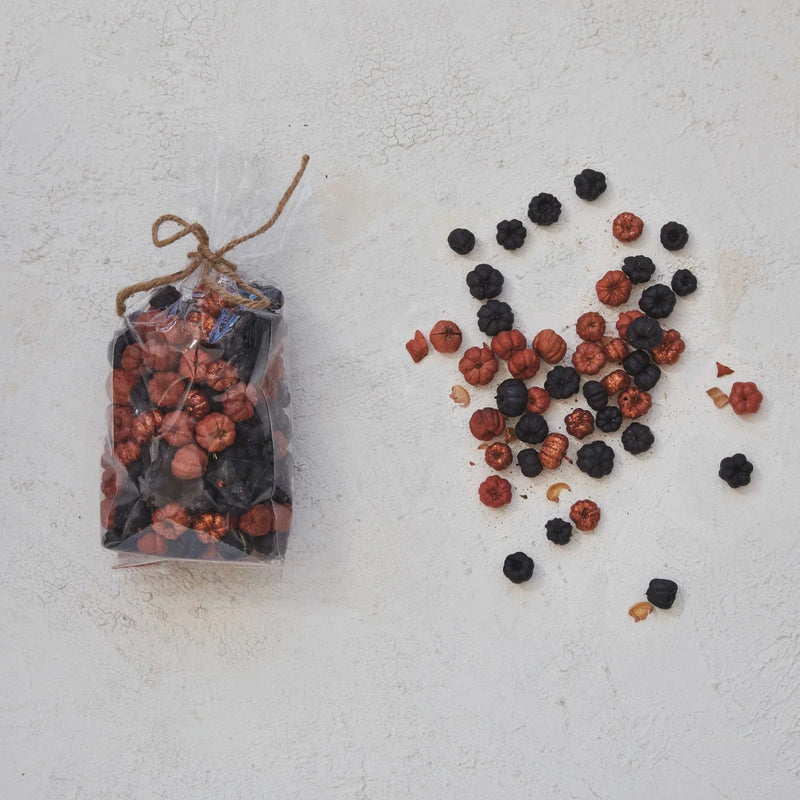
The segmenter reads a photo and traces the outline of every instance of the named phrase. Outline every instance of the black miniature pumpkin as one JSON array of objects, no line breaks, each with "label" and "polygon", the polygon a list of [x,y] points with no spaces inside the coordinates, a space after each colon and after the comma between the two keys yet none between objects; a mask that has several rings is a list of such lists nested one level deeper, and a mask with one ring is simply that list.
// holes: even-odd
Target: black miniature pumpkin
[{"label": "black miniature pumpkin", "polygon": [[515,432],[519,440],[527,443],[534,444],[542,442],[549,433],[549,427],[544,417],[540,414],[533,412],[526,412],[519,419],[515,427]]},{"label": "black miniature pumpkin", "polygon": [[599,478],[611,473],[613,469],[615,455],[613,449],[602,441],[595,441],[580,448],[577,453],[577,466],[584,472],[594,478]]},{"label": "black miniature pumpkin", "polygon": [[495,397],[497,408],[507,417],[515,417],[521,415],[526,410],[528,399],[528,391],[526,385],[521,379],[510,378],[503,381],[498,385]]}]

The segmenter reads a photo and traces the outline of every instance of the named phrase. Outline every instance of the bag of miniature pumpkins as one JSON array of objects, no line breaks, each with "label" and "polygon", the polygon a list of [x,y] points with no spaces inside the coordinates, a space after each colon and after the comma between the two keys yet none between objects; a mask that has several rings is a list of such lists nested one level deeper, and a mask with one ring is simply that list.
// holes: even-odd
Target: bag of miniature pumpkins
[{"label": "bag of miniature pumpkins", "polygon": [[[234,239],[218,250],[210,250],[208,234],[202,226],[171,215],[160,217],[153,226],[153,243],[160,248],[189,236],[196,240],[186,268],[167,276],[141,282],[119,292],[116,311],[123,321],[110,346],[108,436],[102,461],[101,516],[103,545],[142,563],[168,559],[235,560],[248,563],[282,560],[292,520],[292,468],[289,399],[284,372],[284,296],[274,284],[241,278],[232,259],[234,247],[267,231],[279,217],[301,177],[308,159],[304,156],[302,165],[269,221],[254,232]],[[162,229],[171,225],[174,233],[162,237]]]}]

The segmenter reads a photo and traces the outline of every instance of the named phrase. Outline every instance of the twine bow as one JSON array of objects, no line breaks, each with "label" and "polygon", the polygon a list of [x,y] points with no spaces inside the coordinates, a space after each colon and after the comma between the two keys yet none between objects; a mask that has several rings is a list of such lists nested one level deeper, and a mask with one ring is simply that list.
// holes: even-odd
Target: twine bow
[{"label": "twine bow", "polygon": [[[243,307],[265,310],[270,308],[273,302],[254,286],[238,276],[236,265],[224,257],[227,253],[244,242],[264,233],[273,226],[280,216],[302,177],[309,159],[309,155],[303,155],[300,167],[278,204],[272,216],[257,230],[232,240],[216,251],[210,250],[208,232],[198,222],[188,223],[178,216],[167,214],[160,216],[154,223],[152,229],[152,242],[158,248],[167,246],[190,234],[198,240],[196,250],[188,253],[189,263],[183,270],[164,276],[137,283],[122,289],[116,296],[116,314],[123,317],[127,299],[137,293],[186,279],[197,270],[201,270],[201,280],[214,271],[229,278],[242,290],[254,298],[248,298],[230,292],[219,286],[214,291],[222,298]],[[160,226],[166,222],[173,222],[181,227],[177,232],[166,238],[159,238]]]}]

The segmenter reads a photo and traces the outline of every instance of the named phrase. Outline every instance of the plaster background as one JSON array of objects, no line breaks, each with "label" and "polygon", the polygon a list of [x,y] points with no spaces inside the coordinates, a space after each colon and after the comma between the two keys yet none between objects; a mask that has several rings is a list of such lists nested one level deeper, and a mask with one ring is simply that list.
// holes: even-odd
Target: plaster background
[{"label": "plaster background", "polygon": [[[797,798],[799,792],[796,445],[799,7],[793,2],[3,2],[1,300],[3,382],[0,595],[4,633],[1,694],[2,797],[17,798]],[[297,212],[282,253],[264,261],[289,296],[296,465],[295,528],[281,571],[199,565],[112,571],[113,555],[97,546],[98,459],[104,430],[105,348],[114,328],[113,295],[123,285],[183,265],[183,243],[157,252],[148,241],[151,221],[161,213],[187,211],[186,184],[210,181],[214,164],[196,160],[203,141],[218,139],[244,160],[256,154],[276,200],[304,151],[310,153],[309,197]],[[436,354],[413,366],[402,345],[442,316],[460,322],[468,345],[480,343],[466,269],[486,259],[504,272],[519,328],[565,327],[593,306],[593,281],[633,250],[616,246],[608,230],[619,210],[636,210],[649,224],[638,246],[667,279],[680,262],[697,270],[701,288],[669,320],[684,334],[690,349],[655,391],[650,419],[659,446],[640,460],[623,456],[610,479],[595,484],[575,469],[560,471],[574,491],[598,499],[605,515],[596,534],[557,550],[544,538],[543,522],[558,512],[542,495],[550,480],[525,481],[517,472],[513,484],[527,499],[498,514],[480,507],[475,490],[486,473],[467,429],[468,413],[489,401],[491,392],[473,392],[473,406],[452,408],[457,359]],[[494,223],[522,214],[532,193],[552,190],[564,203],[563,221],[507,254],[492,242]],[[756,379],[768,397],[757,419],[716,410],[704,393],[710,385],[729,386],[732,379]],[[673,576],[682,588],[673,610],[634,626],[626,610],[655,575]],[[715,477],[719,457],[742,450],[758,467],[751,488],[734,493]],[[610,187],[600,202],[579,202],[570,178],[587,164],[605,171]],[[504,555],[525,548],[537,562],[534,580],[514,587],[499,573]],[[656,243],[659,224],[671,218],[685,221],[693,239],[681,254],[667,255]],[[481,242],[471,256],[458,258],[445,245],[453,226],[472,227]],[[715,379],[714,361],[730,362],[737,372],[726,384]]]}]

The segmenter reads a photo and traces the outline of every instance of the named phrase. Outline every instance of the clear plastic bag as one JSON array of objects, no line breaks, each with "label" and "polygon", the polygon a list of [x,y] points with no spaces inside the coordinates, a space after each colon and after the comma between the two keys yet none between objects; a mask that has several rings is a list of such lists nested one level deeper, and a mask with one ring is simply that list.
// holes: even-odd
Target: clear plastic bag
[{"label": "clear plastic bag", "polygon": [[[286,330],[283,293],[275,286],[245,281],[228,258],[229,251],[247,239],[264,232],[277,219],[304,170],[304,163],[271,219],[261,229],[212,252],[204,228],[169,215],[158,220],[153,231],[154,243],[162,247],[192,233],[199,242],[186,270],[127,288],[118,296],[118,311],[124,310],[126,298],[147,288],[147,297],[123,313],[123,325],[110,344],[108,434],[102,459],[101,500],[102,544],[134,561],[149,562],[170,559],[234,560],[248,564],[283,560],[292,519],[292,483],[291,422],[283,359]],[[167,221],[183,226],[172,237],[159,239],[159,227]]]}]

